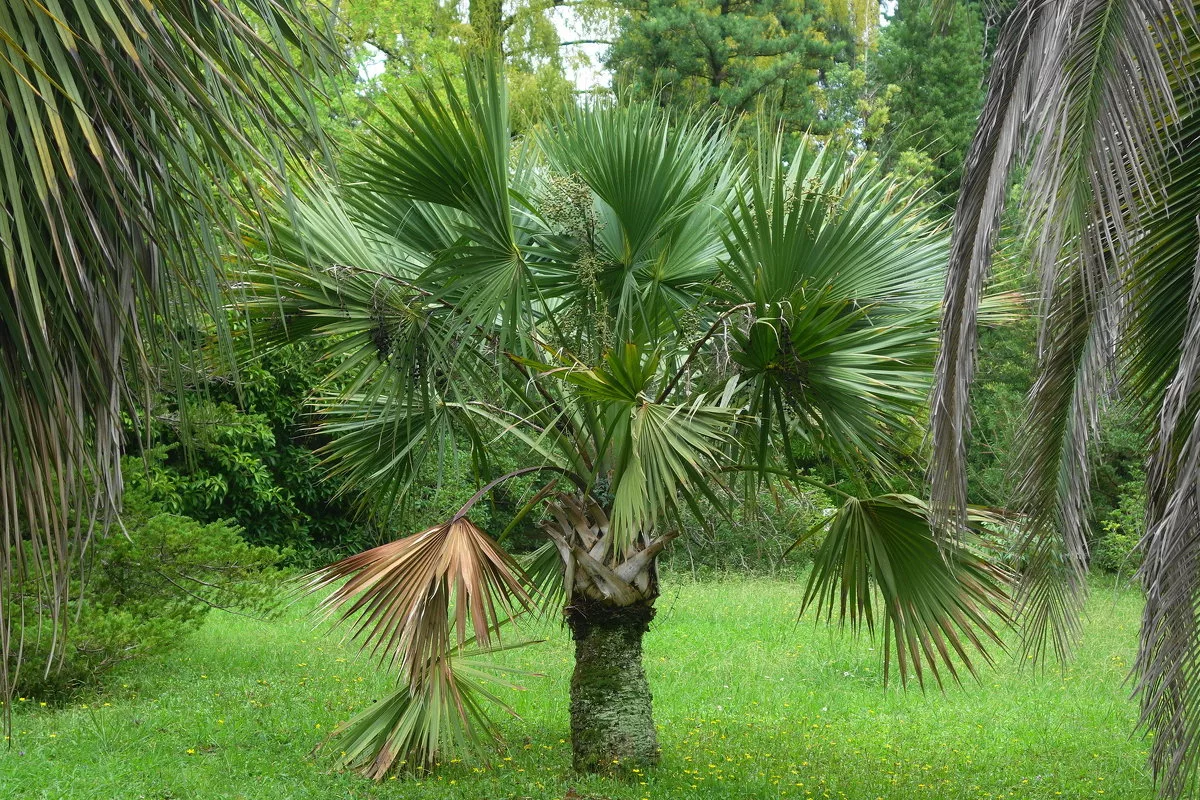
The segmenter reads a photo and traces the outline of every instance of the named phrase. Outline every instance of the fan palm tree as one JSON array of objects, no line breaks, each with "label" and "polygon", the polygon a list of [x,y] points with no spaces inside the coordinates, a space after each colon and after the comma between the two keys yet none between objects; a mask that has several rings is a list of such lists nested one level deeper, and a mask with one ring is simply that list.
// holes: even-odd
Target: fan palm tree
[{"label": "fan palm tree", "polygon": [[1021,0],[1004,26],[991,71],[986,105],[967,161],[955,221],[933,405],[933,504],[939,530],[954,531],[966,503],[965,450],[968,435],[967,398],[976,347],[975,307],[988,272],[1012,167],[1023,156],[1028,168],[1024,205],[1042,284],[1038,378],[1031,392],[1017,467],[1022,477],[1016,507],[1024,516],[1022,575],[1016,601],[1030,655],[1067,654],[1075,634],[1087,563],[1088,445],[1106,400],[1117,395],[1143,414],[1148,461],[1146,533],[1139,546],[1144,559],[1139,575],[1147,598],[1135,671],[1144,727],[1155,733],[1149,759],[1163,795],[1180,796],[1195,786],[1200,754],[1200,466],[1200,426],[1195,425],[1200,389],[1200,120],[1200,39],[1194,0]]},{"label": "fan palm tree", "polygon": [[[400,763],[429,767],[454,744],[479,742],[488,726],[479,698],[499,699],[487,688],[501,629],[531,609],[561,607],[576,644],[570,710],[575,768],[594,773],[645,767],[658,759],[642,646],[659,590],[656,559],[684,529],[682,510],[703,505],[725,515],[765,482],[816,483],[797,469],[796,453],[818,453],[870,485],[884,487],[895,462],[894,441],[921,419],[948,242],[942,232],[870,170],[808,144],[748,167],[731,158],[722,129],[712,118],[673,119],[653,107],[567,109],[539,134],[516,143],[510,137],[504,88],[494,69],[479,67],[459,94],[448,79],[411,96],[346,163],[340,189],[317,183],[262,245],[262,264],[251,276],[258,348],[297,336],[325,341],[339,390],[319,401],[332,473],[389,509],[459,444],[489,477],[488,446],[505,437],[521,444],[528,466],[493,478],[450,519],[315,572],[311,588],[335,587],[323,606],[399,673],[397,691],[339,729],[343,763],[380,778]],[[1005,576],[965,542],[940,556],[923,502],[901,493],[861,498],[827,485],[843,502],[830,518],[804,603],[884,634],[886,661],[894,655],[903,677],[971,668],[1004,615]],[[505,531],[484,532],[470,520],[472,506],[501,482],[538,476],[525,510],[541,509],[546,544],[523,565],[504,551]]]},{"label": "fan palm tree", "polygon": [[[72,575],[93,531],[104,528],[120,507],[122,414],[136,415],[143,386],[160,379],[192,345],[176,341],[180,317],[204,308],[219,309],[217,278],[232,227],[230,196],[253,196],[256,185],[271,180],[290,147],[311,147],[291,132],[310,129],[305,65],[329,50],[296,0],[174,0],[150,4],[133,0],[8,0],[0,5],[0,431],[0,697],[7,734],[25,627],[55,640],[50,653],[61,654]],[[44,615],[40,624],[21,625],[25,609]]]}]

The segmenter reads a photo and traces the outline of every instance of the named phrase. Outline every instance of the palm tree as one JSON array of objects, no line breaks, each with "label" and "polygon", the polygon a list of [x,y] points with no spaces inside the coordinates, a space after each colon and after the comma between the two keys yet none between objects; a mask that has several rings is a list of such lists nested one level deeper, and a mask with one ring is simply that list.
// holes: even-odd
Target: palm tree
[{"label": "palm tree", "polygon": [[[143,389],[162,374],[182,376],[172,365],[194,345],[177,340],[180,317],[219,307],[217,275],[233,230],[230,199],[254,197],[258,185],[276,179],[289,147],[312,147],[291,131],[311,129],[305,64],[329,51],[297,0],[174,0],[152,4],[130,0],[8,0],[0,5],[0,408],[0,698],[8,734],[13,689],[21,666],[25,628],[54,639],[50,652],[61,654],[71,582],[93,531],[104,529],[120,509],[122,415],[137,416]],[[21,624],[24,611],[36,612],[50,625]]]},{"label": "palm tree", "polygon": [[[1004,615],[1004,574],[964,541],[939,555],[923,502],[901,493],[858,498],[800,472],[796,454],[818,454],[868,486],[886,487],[900,436],[921,419],[946,254],[945,235],[872,171],[807,143],[749,166],[731,158],[724,132],[713,118],[672,119],[653,107],[565,109],[543,132],[515,143],[510,137],[504,88],[494,68],[480,66],[459,94],[448,79],[413,93],[346,163],[340,189],[318,181],[262,244],[262,266],[250,275],[257,347],[300,336],[326,342],[337,389],[319,401],[332,472],[389,510],[454,447],[464,447],[486,483],[452,518],[316,572],[311,588],[337,587],[323,604],[398,674],[398,690],[340,728],[342,761],[378,779],[398,765],[429,767],[453,745],[480,741],[488,726],[480,699],[498,699],[486,685],[502,628],[533,608],[561,608],[577,647],[570,706],[574,764],[580,771],[605,772],[645,767],[658,759],[641,647],[659,591],[656,558],[684,529],[682,510],[706,505],[726,515],[765,484],[817,483],[841,499],[816,560],[805,603],[859,625],[883,627],[885,659],[896,658],[903,677],[969,668]],[[541,509],[547,543],[522,565],[502,548],[505,531],[483,532],[470,520],[471,506],[504,480],[538,477],[524,510]],[[499,476],[490,471],[488,446],[504,437],[520,443],[528,466]]]},{"label": "palm tree", "polygon": [[1147,532],[1139,546],[1144,559],[1139,575],[1147,598],[1135,671],[1144,727],[1155,734],[1149,755],[1162,794],[1178,797],[1195,786],[1200,754],[1200,587],[1199,426],[1195,425],[1200,374],[1200,308],[1197,260],[1200,256],[1200,39],[1194,0],[1021,0],[1005,25],[992,67],[986,104],[967,162],[956,214],[932,413],[934,450],[932,484],[934,515],[950,542],[966,501],[967,393],[974,365],[977,297],[985,283],[1013,165],[1023,156],[1028,167],[1024,205],[1042,284],[1039,375],[1029,397],[1024,443],[1016,457],[1022,478],[1016,505],[1025,517],[1017,614],[1026,624],[1026,646],[1032,656],[1068,653],[1075,633],[1087,566],[1088,445],[1106,399],[1117,395],[1143,414],[1148,462]]}]

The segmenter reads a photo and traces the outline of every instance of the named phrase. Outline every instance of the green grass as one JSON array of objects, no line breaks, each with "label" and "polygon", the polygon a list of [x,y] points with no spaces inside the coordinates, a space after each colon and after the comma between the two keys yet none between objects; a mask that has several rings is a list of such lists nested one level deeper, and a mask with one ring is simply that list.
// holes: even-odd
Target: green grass
[{"label": "green grass", "polygon": [[270,624],[220,613],[168,656],[134,665],[112,678],[105,693],[57,710],[29,699],[17,705],[15,748],[0,755],[0,796],[18,798],[470,798],[562,798],[572,786],[581,796],[619,800],[650,798],[1118,798],[1128,800],[1154,797],[1144,766],[1145,742],[1133,733],[1136,712],[1125,681],[1135,646],[1140,600],[1134,592],[1095,588],[1080,652],[1064,674],[1021,669],[1006,656],[977,683],[926,692],[882,687],[879,654],[870,644],[794,618],[801,586],[779,580],[741,580],[695,584],[668,581],[647,646],[646,662],[654,694],[663,757],[661,766],[631,784],[570,775],[566,692],[571,659],[568,635],[556,626],[546,626],[547,643],[511,653],[512,660],[546,674],[513,699],[522,719],[502,721],[507,744],[488,769],[472,763],[449,763],[436,776],[374,784],[349,774],[332,774],[319,753],[309,756],[331,727],[385,689],[389,683],[352,651],[320,633],[298,612]]}]

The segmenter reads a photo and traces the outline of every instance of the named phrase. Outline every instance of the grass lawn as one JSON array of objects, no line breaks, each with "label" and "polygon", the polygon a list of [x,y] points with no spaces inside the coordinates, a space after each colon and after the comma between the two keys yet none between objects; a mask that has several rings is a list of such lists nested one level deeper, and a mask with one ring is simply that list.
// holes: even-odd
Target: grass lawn
[{"label": "grass lawn", "polygon": [[501,722],[507,743],[488,769],[472,763],[449,763],[436,776],[374,784],[352,775],[331,773],[319,753],[309,756],[332,726],[385,690],[389,682],[353,651],[316,631],[298,610],[271,624],[215,612],[202,630],[169,656],[136,664],[115,675],[104,692],[58,710],[29,699],[17,705],[15,748],[0,752],[0,795],[6,798],[468,798],[561,798],[571,789],[588,799],[699,798],[1088,798],[1151,799],[1154,793],[1144,766],[1145,742],[1133,733],[1136,712],[1125,680],[1134,652],[1140,605],[1137,593],[1095,585],[1081,649],[1064,674],[1022,670],[1006,655],[976,682],[938,692],[882,687],[879,654],[870,644],[794,618],[802,587],[795,583],[758,579],[693,584],[668,579],[645,656],[660,728],[662,765],[639,781],[627,783],[571,776],[566,706],[571,654],[568,634],[556,625],[545,626],[546,643],[507,654],[511,660],[543,673],[513,698],[521,719]]}]

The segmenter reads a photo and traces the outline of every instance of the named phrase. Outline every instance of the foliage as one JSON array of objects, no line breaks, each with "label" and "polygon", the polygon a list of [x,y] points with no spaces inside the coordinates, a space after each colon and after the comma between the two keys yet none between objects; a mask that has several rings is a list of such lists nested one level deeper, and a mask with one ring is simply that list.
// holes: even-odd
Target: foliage
[{"label": "foliage", "polygon": [[1092,567],[1106,572],[1127,576],[1132,575],[1141,565],[1141,555],[1138,545],[1145,533],[1145,515],[1146,499],[1144,478],[1122,485],[1115,508],[1101,521],[1101,531],[1092,548]]},{"label": "foliage", "polygon": [[[206,359],[205,369],[192,375],[191,390],[181,401],[160,390],[147,418],[140,426],[126,425],[126,448],[143,453],[142,466],[126,480],[168,511],[204,522],[232,520],[251,543],[286,548],[288,564],[312,569],[383,541],[383,530],[407,520],[440,520],[451,514],[476,491],[476,476],[463,452],[451,452],[438,466],[438,476],[415,485],[398,508],[364,506],[361,492],[326,479],[322,451],[330,438],[319,431],[309,405],[314,396],[331,388],[325,381],[331,367],[321,361],[322,349],[314,342],[296,342],[260,355],[240,366],[235,378],[217,357]],[[477,511],[480,519],[496,530],[507,530],[528,487],[518,480],[493,494]],[[508,441],[491,447],[491,463],[499,469],[513,463],[516,454]],[[510,534],[517,549],[529,549],[531,524],[516,524]]]},{"label": "foliage", "polygon": [[376,543],[379,534],[372,522],[356,520],[353,494],[339,493],[338,487],[324,480],[318,449],[325,439],[316,434],[305,406],[328,372],[317,360],[320,354],[313,345],[297,344],[271,353],[241,366],[235,378],[215,363],[193,377],[193,391],[181,399],[159,392],[143,429],[127,428],[127,447],[134,451],[146,447],[144,467],[128,479],[167,511],[205,522],[233,520],[251,543],[286,548],[292,564],[310,566]]},{"label": "foliage", "polygon": [[1018,321],[1004,325],[990,326],[980,331],[980,359],[975,389],[972,393],[972,445],[968,459],[970,495],[976,502],[992,507],[1007,507],[1012,494],[1016,477],[1013,473],[1011,456],[1023,422],[1025,401],[1033,381],[1033,362],[1036,350],[1036,325],[1026,301]]},{"label": "foliage", "polygon": [[[399,685],[385,716],[351,722],[372,744],[356,740],[354,761],[378,778],[402,758],[413,768],[472,736],[473,712],[451,677],[468,629],[486,651],[527,597],[547,604],[601,603],[613,608],[651,604],[658,593],[656,558],[680,533],[684,508],[701,515],[701,502],[728,519],[741,499],[790,481],[830,491],[848,507],[887,505],[894,524],[932,544],[925,509],[889,494],[860,500],[801,473],[794,448],[817,454],[872,492],[913,452],[931,362],[945,239],[905,195],[865,165],[804,140],[796,149],[779,145],[748,166],[732,157],[726,132],[705,115],[674,118],[650,104],[563,109],[544,135],[513,141],[503,82],[494,65],[470,70],[462,94],[447,76],[410,97],[346,165],[343,186],[314,185],[262,248],[264,265],[246,277],[260,298],[248,308],[263,346],[305,338],[323,344],[341,388],[319,399],[332,474],[387,507],[406,496],[453,447],[464,442],[482,483],[491,474],[492,443],[507,440],[517,448],[517,469],[490,480],[456,512],[420,533],[317,572],[314,586],[348,579],[332,600],[343,616],[374,608],[356,622],[367,646],[398,667]],[[958,659],[984,644],[969,627],[992,622],[973,612],[984,595],[1004,596],[999,582],[977,581],[977,563],[924,550],[886,580],[841,582],[841,569],[829,559],[813,579],[844,587],[857,608],[880,592],[898,636],[945,636]],[[524,511],[542,510],[541,530],[551,541],[523,571],[468,516],[480,498],[509,479],[537,477]],[[449,617],[446,596],[508,597],[508,605],[459,601]],[[839,531],[857,533],[866,518],[844,513]],[[895,654],[919,675],[928,664],[899,649]]]},{"label": "foliage", "polygon": [[881,144],[895,156],[911,151],[929,158],[934,168],[930,176],[938,190],[950,197],[955,191],[983,100],[982,82],[986,66],[983,50],[983,25],[976,3],[958,0],[943,27],[934,18],[933,4],[916,0],[900,0],[890,21],[880,30],[878,52],[868,62],[877,93],[896,87],[888,99],[888,125]]},{"label": "foliage", "polygon": [[[575,88],[568,79],[568,68],[591,65],[587,53],[566,48],[555,19],[567,3],[526,0],[505,4],[484,0],[457,4],[418,0],[375,0],[341,4],[336,28],[347,53],[347,70],[343,73],[326,127],[336,139],[348,144],[366,126],[378,124],[390,101],[403,97],[404,89],[421,87],[421,75],[441,68],[456,76],[462,75],[470,55],[484,47],[484,39],[498,39],[508,82],[512,88],[514,126],[525,131],[543,119],[547,111],[573,98]],[[583,34],[602,39],[613,23],[613,4],[597,0],[569,3],[570,13]]]},{"label": "foliage", "polygon": [[[86,548],[90,532],[107,527],[121,501],[121,414],[135,410],[162,373],[181,375],[191,357],[190,343],[178,341],[165,322],[216,310],[220,303],[216,266],[236,243],[229,209],[269,184],[283,190],[282,170],[292,152],[309,152],[312,112],[306,75],[329,58],[329,45],[298,0],[184,0],[170,3],[15,0],[0,7],[0,300],[0,566],[0,699],[12,700],[11,666],[23,649],[13,630],[16,597],[52,609],[44,622],[64,633],[68,571]],[[18,565],[28,550],[43,553],[46,558]],[[77,526],[71,517],[86,508],[90,517]],[[6,735],[11,704],[3,705]]]},{"label": "foliage", "polygon": [[[29,596],[22,605],[26,640],[25,669],[14,663],[18,692],[46,700],[64,697],[83,688],[94,687],[101,677],[119,664],[177,647],[186,635],[198,629],[213,608],[259,616],[273,612],[281,602],[281,573],[274,569],[283,555],[276,549],[248,545],[238,528],[222,521],[203,524],[188,517],[165,512],[134,483],[126,491],[120,528],[94,539],[84,555],[71,589],[69,643],[49,672],[30,666],[52,661],[53,645],[41,621],[45,611]],[[136,461],[126,460],[126,474],[132,478],[140,470]]]},{"label": "foliage", "polygon": [[824,72],[824,79],[813,88],[814,107],[821,120],[820,127],[828,136],[839,144],[847,144],[866,151],[872,150],[887,128],[891,113],[890,104],[900,90],[895,84],[876,86],[869,83],[867,72],[861,68],[854,68],[848,63],[839,61]]},{"label": "foliage", "polygon": [[719,3],[714,0],[689,0],[681,3],[650,0],[629,5],[617,38],[606,56],[618,93],[636,99],[650,99],[679,110],[714,107],[734,118],[744,118],[751,127],[760,124],[760,117],[770,121],[761,133],[768,142],[777,123],[795,135],[810,128],[824,129],[812,92],[820,74],[834,65],[835,60],[847,61],[855,46],[850,32],[833,22],[819,3],[793,0],[741,0]]},{"label": "foliage", "polygon": [[967,396],[976,353],[976,299],[989,271],[1012,167],[1027,154],[1024,211],[1042,296],[1037,372],[1016,457],[1019,479],[1016,505],[1024,516],[1024,572],[1019,600],[1029,626],[1028,655],[1068,654],[1079,626],[1078,611],[1086,585],[1091,465],[1088,453],[1108,398],[1118,396],[1138,413],[1139,452],[1149,452],[1143,564],[1139,574],[1148,595],[1136,670],[1143,725],[1154,734],[1150,763],[1164,796],[1191,794],[1200,780],[1200,638],[1195,610],[1200,599],[1200,496],[1200,428],[1195,425],[1200,385],[1200,308],[1196,293],[1200,245],[1198,218],[1200,51],[1197,6],[1189,0],[1135,3],[1078,1],[1052,4],[1021,0],[1009,16],[994,55],[984,112],[964,169],[944,304],[943,349],[933,401],[933,495],[940,520],[962,522],[966,495]]},{"label": "foliage", "polygon": [[797,546],[797,539],[823,521],[835,505],[826,493],[814,487],[797,492],[762,493],[737,508],[731,517],[724,516],[705,501],[699,502],[700,515],[687,509],[681,516],[682,537],[659,559],[662,565],[676,572],[689,573],[694,577],[725,574],[754,575],[798,574],[809,566],[823,539],[820,535],[810,537]]}]

